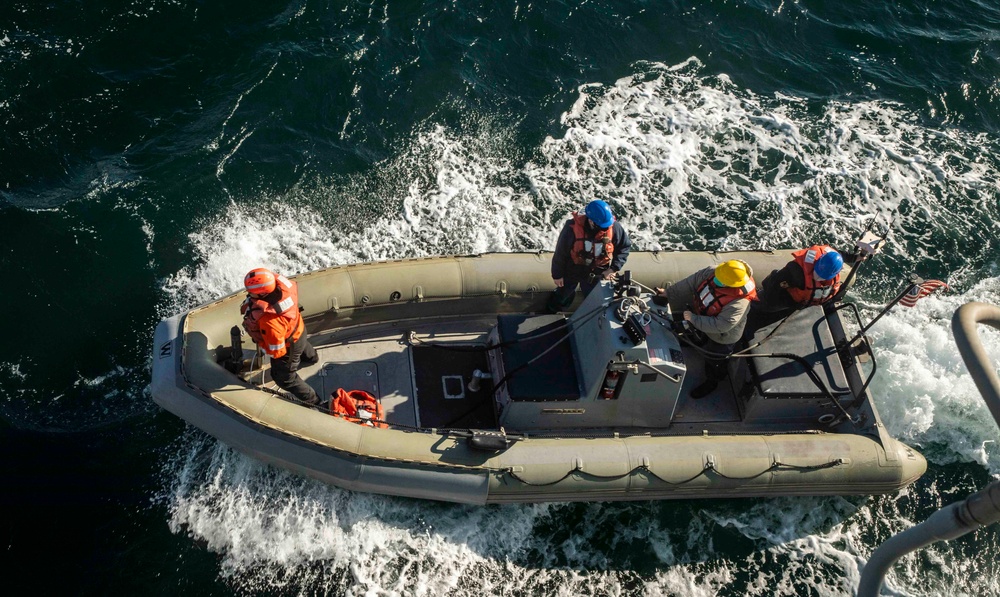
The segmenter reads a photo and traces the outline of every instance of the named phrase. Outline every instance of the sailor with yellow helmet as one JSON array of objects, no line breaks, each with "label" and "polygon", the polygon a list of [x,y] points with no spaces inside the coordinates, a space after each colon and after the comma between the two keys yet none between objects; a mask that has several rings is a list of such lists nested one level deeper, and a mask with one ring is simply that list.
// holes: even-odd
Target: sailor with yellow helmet
[{"label": "sailor with yellow helmet", "polygon": [[682,317],[690,326],[703,333],[705,338],[701,346],[706,352],[720,356],[719,358],[707,358],[705,362],[706,381],[692,390],[690,396],[696,399],[710,394],[727,375],[726,359],[721,356],[730,354],[743,333],[751,301],[757,300],[757,293],[751,267],[743,260],[729,260],[713,268],[705,268],[672,285],[667,289],[656,289],[659,294],[666,297],[671,304],[685,306]]}]

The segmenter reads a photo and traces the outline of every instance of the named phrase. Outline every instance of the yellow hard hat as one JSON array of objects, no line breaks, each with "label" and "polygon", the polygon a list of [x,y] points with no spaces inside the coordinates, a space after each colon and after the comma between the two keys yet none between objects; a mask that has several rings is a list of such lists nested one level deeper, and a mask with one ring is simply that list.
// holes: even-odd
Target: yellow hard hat
[{"label": "yellow hard hat", "polygon": [[715,277],[723,286],[730,287],[741,287],[747,284],[750,280],[750,276],[746,264],[738,260],[731,260],[720,264],[715,269]]}]

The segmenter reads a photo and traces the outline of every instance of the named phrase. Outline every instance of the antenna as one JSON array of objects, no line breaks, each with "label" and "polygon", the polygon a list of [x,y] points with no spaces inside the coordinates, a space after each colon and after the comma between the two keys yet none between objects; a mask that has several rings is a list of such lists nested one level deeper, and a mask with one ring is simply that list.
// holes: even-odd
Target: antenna
[{"label": "antenna", "polygon": [[851,270],[837,294],[832,300],[836,302],[841,300],[846,292],[851,286],[854,279],[864,263],[873,256],[879,253],[885,245],[895,216],[888,224],[877,231],[873,230],[881,215],[881,210],[870,220],[855,244],[855,248],[860,256],[851,266]]},{"label": "antenna", "polygon": [[859,330],[857,334],[846,343],[847,346],[851,346],[857,341],[879,320],[887,313],[917,286],[925,282],[923,279],[915,273],[910,273],[907,286],[889,303],[883,308],[881,312],[867,324]]}]

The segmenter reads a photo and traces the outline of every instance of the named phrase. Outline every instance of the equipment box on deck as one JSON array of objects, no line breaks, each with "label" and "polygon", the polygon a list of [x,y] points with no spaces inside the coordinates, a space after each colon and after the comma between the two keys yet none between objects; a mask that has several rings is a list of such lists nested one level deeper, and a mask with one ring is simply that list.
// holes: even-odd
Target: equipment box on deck
[{"label": "equipment box on deck", "polygon": [[[815,306],[796,312],[790,316],[775,334],[764,340],[777,324],[759,329],[750,344],[763,343],[750,352],[758,356],[747,359],[751,386],[742,395],[741,408],[744,421],[783,421],[804,425],[821,423],[843,412],[832,400],[837,400],[845,408],[852,402],[853,398],[828,322],[821,307]],[[783,355],[799,355],[798,359]]]}]

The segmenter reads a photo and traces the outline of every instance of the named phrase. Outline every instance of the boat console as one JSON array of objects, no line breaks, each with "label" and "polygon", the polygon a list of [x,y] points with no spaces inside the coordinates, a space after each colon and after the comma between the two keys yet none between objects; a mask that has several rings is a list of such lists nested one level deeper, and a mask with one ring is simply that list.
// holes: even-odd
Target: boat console
[{"label": "boat console", "polygon": [[[610,283],[599,283],[572,315],[501,314],[490,339],[489,365],[496,388],[495,394],[498,424],[511,431],[606,428],[667,428],[680,419],[678,409],[687,370],[681,344],[671,327],[669,307],[656,305],[648,295],[624,292]],[[793,313],[775,333],[776,323],[759,329],[751,341],[750,358],[734,358],[729,362],[733,393],[726,400],[738,422],[748,425],[794,426],[820,429],[840,419],[855,400],[835,335],[843,335],[837,315],[817,306]]]},{"label": "boat console", "polygon": [[686,370],[679,341],[669,327],[662,323],[670,308],[653,305],[648,297],[616,295],[613,283],[601,282],[569,318],[559,315],[500,315],[490,344],[496,346],[489,354],[494,381],[501,385],[496,392],[501,425],[512,430],[574,428],[668,427],[674,416]]}]

